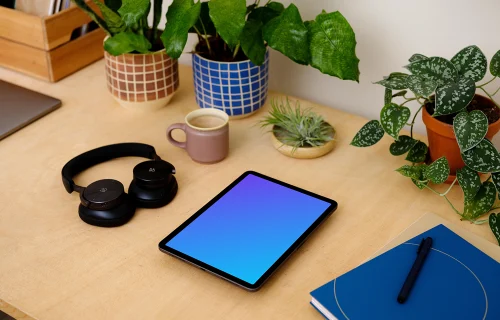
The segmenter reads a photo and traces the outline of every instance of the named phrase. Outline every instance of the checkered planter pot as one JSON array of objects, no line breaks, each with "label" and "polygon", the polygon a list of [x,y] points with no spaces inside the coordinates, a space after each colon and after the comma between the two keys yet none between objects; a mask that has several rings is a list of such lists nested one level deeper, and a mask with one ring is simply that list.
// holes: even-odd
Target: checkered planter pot
[{"label": "checkered planter pot", "polygon": [[169,102],[179,85],[178,62],[167,55],[164,50],[149,54],[125,54],[118,56],[113,56],[105,51],[105,64],[107,83],[108,89],[115,99],[123,106],[129,108],[145,110],[151,110],[163,107]]},{"label": "checkered planter pot", "polygon": [[267,97],[268,89],[269,57],[269,50],[265,57],[265,62],[260,66],[256,66],[249,60],[238,62],[219,62],[206,59],[195,53],[192,58],[195,91],[197,104],[202,108],[216,108],[225,111],[228,115],[237,117],[246,116],[256,111],[264,104]]}]

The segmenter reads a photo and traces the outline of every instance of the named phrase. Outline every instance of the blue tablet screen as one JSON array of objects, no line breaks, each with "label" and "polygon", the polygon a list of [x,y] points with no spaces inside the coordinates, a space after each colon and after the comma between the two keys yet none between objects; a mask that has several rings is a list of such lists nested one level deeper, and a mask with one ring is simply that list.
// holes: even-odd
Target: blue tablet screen
[{"label": "blue tablet screen", "polygon": [[249,283],[254,284],[285,252],[329,207],[330,203],[259,177],[253,174],[249,174],[221,198],[168,242],[167,246]]}]

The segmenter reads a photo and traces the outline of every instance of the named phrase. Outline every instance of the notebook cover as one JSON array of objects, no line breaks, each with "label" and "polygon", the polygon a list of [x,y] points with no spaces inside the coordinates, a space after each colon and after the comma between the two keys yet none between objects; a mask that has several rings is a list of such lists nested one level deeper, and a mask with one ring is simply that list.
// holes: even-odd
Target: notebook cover
[{"label": "notebook cover", "polygon": [[[486,319],[500,319],[500,305],[496,303],[500,297],[500,264],[476,248],[443,225],[439,225],[411,239],[317,289],[310,294],[339,319]],[[433,238],[433,249],[429,254],[411,293],[406,303],[400,304],[395,300],[415,259],[417,249],[421,239],[429,236]]]}]

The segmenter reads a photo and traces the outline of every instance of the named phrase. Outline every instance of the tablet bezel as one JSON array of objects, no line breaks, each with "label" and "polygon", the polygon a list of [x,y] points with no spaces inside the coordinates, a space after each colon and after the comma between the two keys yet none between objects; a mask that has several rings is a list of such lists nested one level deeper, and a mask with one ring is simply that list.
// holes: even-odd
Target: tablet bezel
[{"label": "tablet bezel", "polygon": [[[160,251],[171,255],[233,283],[250,291],[257,291],[297,248],[298,249],[311,233],[337,209],[337,202],[333,200],[267,176],[254,171],[246,171],[216,196],[195,213],[188,219],[173,231],[159,243],[159,247]],[[254,175],[258,177],[302,193],[326,202],[330,204],[328,208],[320,215],[302,235],[283,253],[261,277],[253,284],[247,282],[212,266],[174,249],[166,245],[167,243],[220,199],[248,175]]]}]

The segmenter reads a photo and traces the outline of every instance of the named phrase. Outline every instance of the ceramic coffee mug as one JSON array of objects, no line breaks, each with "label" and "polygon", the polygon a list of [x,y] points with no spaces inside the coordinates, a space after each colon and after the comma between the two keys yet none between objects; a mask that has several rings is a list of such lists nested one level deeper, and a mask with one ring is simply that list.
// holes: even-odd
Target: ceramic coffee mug
[{"label": "ceramic coffee mug", "polygon": [[[167,130],[167,137],[170,143],[178,147],[186,149],[190,157],[195,161],[201,163],[215,163],[221,161],[227,156],[229,148],[229,126],[228,122],[229,118],[226,113],[217,109],[209,108],[192,111],[185,118],[185,123],[176,123],[170,126]],[[176,141],[172,136],[172,130],[179,129],[184,131],[186,135],[186,141],[182,142]]]}]

